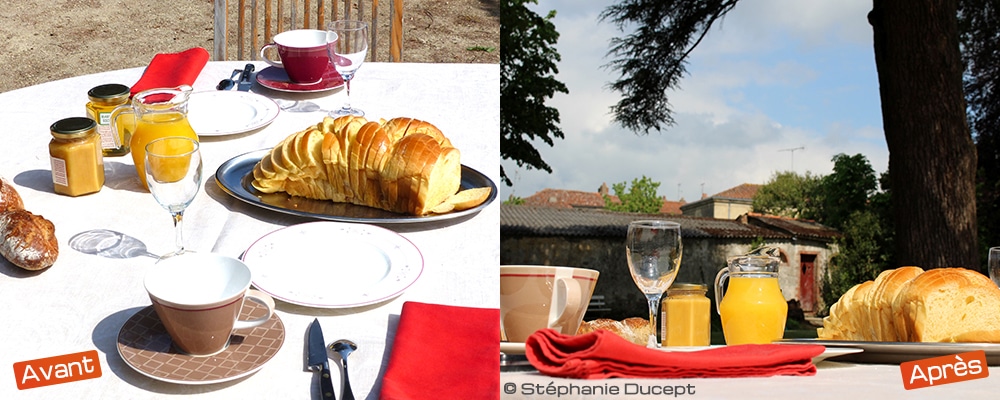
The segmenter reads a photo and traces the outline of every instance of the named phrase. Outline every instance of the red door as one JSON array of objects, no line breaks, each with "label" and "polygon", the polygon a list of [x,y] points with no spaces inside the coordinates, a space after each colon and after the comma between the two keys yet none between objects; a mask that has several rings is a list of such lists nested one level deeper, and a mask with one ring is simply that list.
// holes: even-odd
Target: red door
[{"label": "red door", "polygon": [[800,257],[801,272],[799,286],[799,299],[800,306],[804,312],[810,312],[814,311],[816,302],[815,277],[814,271],[816,255],[802,254]]}]

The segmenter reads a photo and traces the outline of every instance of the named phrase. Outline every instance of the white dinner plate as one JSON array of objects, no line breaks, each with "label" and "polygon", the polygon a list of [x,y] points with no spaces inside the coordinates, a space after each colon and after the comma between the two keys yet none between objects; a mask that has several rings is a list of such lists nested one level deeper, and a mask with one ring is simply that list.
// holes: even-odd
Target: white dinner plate
[{"label": "white dinner plate", "polygon": [[423,269],[423,259],[421,253],[413,243],[393,231],[372,225],[326,221],[299,224],[279,229],[260,238],[249,247],[241,258],[251,268],[253,285],[275,298],[289,303],[318,308],[350,308],[378,303],[398,296],[416,281]]},{"label": "white dinner plate", "polygon": [[1000,366],[1000,344],[992,343],[947,343],[925,342],[885,342],[863,341],[822,340],[814,339],[783,339],[781,343],[812,344],[824,345],[828,348],[852,348],[864,351],[841,358],[837,361],[843,361],[859,363],[894,364],[934,357],[980,350],[985,351],[988,366]]},{"label": "white dinner plate", "polygon": [[188,103],[188,118],[192,127],[199,136],[221,136],[248,132],[267,126],[276,118],[280,110],[278,106],[273,100],[256,93],[228,90],[226,91],[206,91],[192,93]]},{"label": "white dinner plate", "polygon": [[[817,364],[829,358],[834,357],[863,352],[863,350],[858,348],[840,347],[826,347],[824,352],[812,358],[813,364]],[[508,354],[525,354],[525,344],[514,342],[500,342],[500,352]],[[723,347],[723,345],[714,345],[710,346],[678,347],[662,347],[657,350],[665,351],[692,351],[703,350],[712,348]]]}]

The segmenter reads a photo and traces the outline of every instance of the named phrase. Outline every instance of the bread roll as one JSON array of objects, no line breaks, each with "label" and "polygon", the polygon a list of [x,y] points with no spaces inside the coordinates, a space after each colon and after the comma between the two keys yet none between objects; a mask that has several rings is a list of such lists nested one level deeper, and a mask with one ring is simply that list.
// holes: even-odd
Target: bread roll
[{"label": "bread roll", "polygon": [[[348,116],[334,119],[327,117],[317,125],[291,135],[278,145],[254,167],[252,187],[264,193],[284,192],[295,196],[349,203],[419,216],[435,212],[446,212],[456,208],[455,204],[438,207],[458,192],[461,185],[461,170],[460,153],[438,129],[429,123],[409,118],[398,118],[380,123],[357,117]],[[464,201],[457,206],[469,208],[468,202]]]},{"label": "bread roll", "polygon": [[54,224],[42,217],[22,209],[12,211],[0,212],[0,255],[19,267],[29,270],[39,270],[50,267],[56,260],[58,256],[58,242],[54,233]]},{"label": "bread roll", "polygon": [[633,317],[620,321],[602,318],[591,321],[586,321],[582,322],[576,334],[583,334],[598,330],[608,330],[625,339],[631,342],[642,346],[646,346],[650,337],[654,332],[648,320],[641,318]]},{"label": "bread roll", "polygon": [[991,280],[980,273],[961,268],[944,268],[925,271],[918,267],[903,267],[883,272],[873,281],[869,281],[853,286],[831,307],[830,315],[823,319],[824,326],[817,331],[819,339],[834,340],[929,342],[979,342],[1000,343],[1000,289]]},{"label": "bread roll", "polygon": [[0,177],[0,214],[7,211],[23,209],[23,203],[21,198],[12,185],[4,178]]}]

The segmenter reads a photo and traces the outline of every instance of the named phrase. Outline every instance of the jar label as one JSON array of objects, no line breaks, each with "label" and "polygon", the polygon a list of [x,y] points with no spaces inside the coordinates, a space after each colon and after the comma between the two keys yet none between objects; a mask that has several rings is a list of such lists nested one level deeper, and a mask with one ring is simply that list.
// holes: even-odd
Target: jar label
[{"label": "jar label", "polygon": [[101,112],[99,113],[97,130],[101,138],[101,147],[105,149],[116,149],[120,147],[120,140],[116,132],[113,131],[110,122],[110,117],[112,113],[108,112]]},{"label": "jar label", "polygon": [[62,159],[54,157],[50,157],[51,162],[52,178],[54,184],[61,186],[68,186],[68,180],[66,168],[66,161]]}]

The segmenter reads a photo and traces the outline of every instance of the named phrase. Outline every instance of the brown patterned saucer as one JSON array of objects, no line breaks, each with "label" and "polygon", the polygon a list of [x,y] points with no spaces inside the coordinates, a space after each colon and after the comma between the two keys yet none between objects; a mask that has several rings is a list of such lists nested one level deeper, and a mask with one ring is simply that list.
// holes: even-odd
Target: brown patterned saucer
[{"label": "brown patterned saucer", "polygon": [[[197,357],[181,353],[172,346],[170,338],[151,305],[134,314],[126,321],[118,335],[118,352],[126,363],[138,372],[151,378],[167,382],[192,385],[197,385],[224,382],[240,378],[256,372],[277,353],[284,341],[285,329],[276,313],[263,325],[251,329],[235,331],[227,348],[217,355]],[[266,308],[248,300],[241,310],[241,319],[266,315]]]}]

